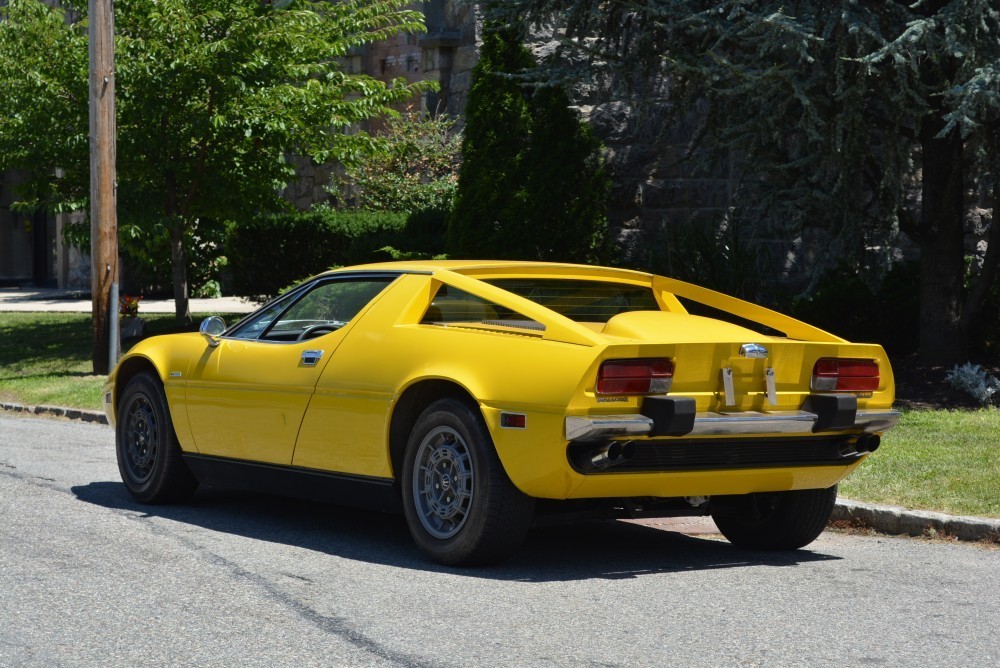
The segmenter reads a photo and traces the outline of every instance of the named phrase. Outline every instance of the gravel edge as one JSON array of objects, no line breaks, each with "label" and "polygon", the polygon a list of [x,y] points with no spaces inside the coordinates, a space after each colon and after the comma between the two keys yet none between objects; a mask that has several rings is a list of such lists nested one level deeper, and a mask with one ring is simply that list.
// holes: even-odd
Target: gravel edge
[{"label": "gravel edge", "polygon": [[[830,522],[844,521],[868,527],[880,533],[895,535],[926,536],[930,535],[951,536],[963,541],[985,541],[1000,542],[1000,519],[965,516],[955,516],[937,512],[906,509],[902,507],[873,504],[838,498]],[[108,420],[104,412],[55,406],[30,406],[0,401],[0,411],[61,418],[69,420],[108,425]]]}]

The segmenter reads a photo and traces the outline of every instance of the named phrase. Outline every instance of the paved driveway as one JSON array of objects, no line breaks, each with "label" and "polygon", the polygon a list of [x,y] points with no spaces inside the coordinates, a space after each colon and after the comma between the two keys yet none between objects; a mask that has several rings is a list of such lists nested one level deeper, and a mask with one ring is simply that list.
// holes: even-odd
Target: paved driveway
[{"label": "paved driveway", "polygon": [[251,666],[852,666],[856,665],[945,666],[995,665],[1000,659],[1000,552],[973,545],[826,533],[807,550],[785,554],[748,553],[708,536],[691,536],[619,521],[534,530],[523,549],[508,563],[491,569],[451,570],[428,563],[413,546],[399,517],[218,490],[202,490],[189,506],[144,507],[133,503],[118,479],[109,427],[0,415],[0,666],[188,665]]}]

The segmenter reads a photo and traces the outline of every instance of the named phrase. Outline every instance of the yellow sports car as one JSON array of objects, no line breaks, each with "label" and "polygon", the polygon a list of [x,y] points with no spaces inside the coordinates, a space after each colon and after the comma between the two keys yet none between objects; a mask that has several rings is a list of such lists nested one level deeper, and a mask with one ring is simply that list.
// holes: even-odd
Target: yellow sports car
[{"label": "yellow sports car", "polygon": [[192,495],[199,483],[262,490],[373,508],[402,509],[414,540],[428,557],[445,564],[480,564],[503,558],[516,548],[537,517],[561,514],[612,517],[711,515],[725,537],[740,547],[793,550],[813,541],[825,527],[836,499],[836,484],[880,444],[880,434],[898,422],[891,367],[880,345],[855,344],[771,310],[677,280],[623,269],[542,263],[483,261],[431,261],[375,264],[334,270],[309,280],[229,328],[216,316],[202,322],[201,332],[155,337],[140,342],[116,365],[104,390],[105,410],[115,430],[121,479],[135,498],[144,503],[177,502]]}]

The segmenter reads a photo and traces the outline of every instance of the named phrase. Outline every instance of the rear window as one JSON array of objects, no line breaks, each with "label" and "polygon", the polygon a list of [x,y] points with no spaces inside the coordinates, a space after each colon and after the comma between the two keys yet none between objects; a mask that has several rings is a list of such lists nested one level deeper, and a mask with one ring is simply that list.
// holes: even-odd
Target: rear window
[{"label": "rear window", "polygon": [[531,300],[575,321],[605,323],[615,315],[632,311],[661,311],[651,288],[609,282],[561,279],[489,279],[485,282]]}]

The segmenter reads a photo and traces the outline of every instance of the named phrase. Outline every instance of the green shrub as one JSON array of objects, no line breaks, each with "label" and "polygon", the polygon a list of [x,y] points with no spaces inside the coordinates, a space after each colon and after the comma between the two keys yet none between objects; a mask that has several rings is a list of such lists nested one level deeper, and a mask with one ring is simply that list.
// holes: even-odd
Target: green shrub
[{"label": "green shrub", "polygon": [[698,216],[686,223],[669,224],[643,231],[627,243],[628,267],[668,276],[764,305],[781,309],[773,277],[780,274],[781,268],[763,244],[747,227],[739,217],[734,216],[722,224],[707,216]]},{"label": "green shrub", "polygon": [[[122,260],[123,291],[148,296],[173,293],[173,281],[169,227],[164,222],[152,220],[136,220],[123,214],[119,221],[119,253]],[[186,272],[190,296],[210,296],[216,292],[228,261],[222,249],[226,226],[222,223],[205,219],[199,222],[197,233],[190,229],[185,231],[184,242],[186,257]],[[72,224],[64,228],[63,241],[88,253],[90,248],[90,224]]]},{"label": "green shrub", "polygon": [[389,118],[377,137],[386,146],[386,150],[348,168],[340,186],[331,190],[358,210],[414,212],[430,209],[450,209],[454,199],[460,159],[461,134],[456,130],[456,122],[444,115],[435,116],[410,112],[397,118]]},{"label": "green shrub", "polygon": [[447,211],[430,209],[411,214],[387,212],[342,211],[320,206],[309,212],[263,215],[238,225],[230,224],[227,231],[226,247],[232,279],[230,293],[259,301],[271,298],[304,279],[333,267],[399,259],[425,259],[439,256],[443,251]]},{"label": "green shrub", "polygon": [[397,242],[406,225],[407,214],[385,212],[339,211],[324,207],[307,212],[260,216],[238,224],[231,224],[228,229],[226,247],[232,274],[232,293],[258,301],[274,297],[288,286],[332,267],[386,259],[385,255],[379,256],[377,249]]}]

